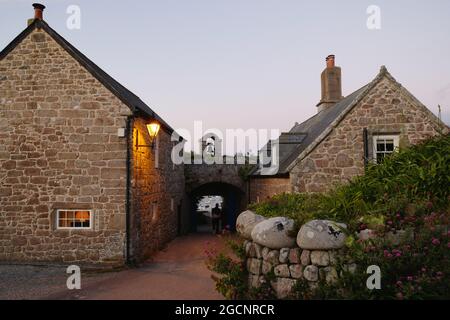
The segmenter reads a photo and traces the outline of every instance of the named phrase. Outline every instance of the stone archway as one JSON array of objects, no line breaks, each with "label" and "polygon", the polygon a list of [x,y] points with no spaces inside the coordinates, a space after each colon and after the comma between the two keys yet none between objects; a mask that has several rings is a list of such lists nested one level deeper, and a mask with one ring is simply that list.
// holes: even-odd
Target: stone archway
[{"label": "stone archway", "polygon": [[190,201],[190,211],[189,224],[191,232],[197,232],[198,221],[197,206],[199,199],[204,196],[221,196],[223,199],[223,208],[226,218],[226,223],[231,231],[235,231],[236,219],[238,214],[245,209],[247,202],[245,190],[231,184],[222,182],[209,182],[197,187],[188,193],[188,197]]}]

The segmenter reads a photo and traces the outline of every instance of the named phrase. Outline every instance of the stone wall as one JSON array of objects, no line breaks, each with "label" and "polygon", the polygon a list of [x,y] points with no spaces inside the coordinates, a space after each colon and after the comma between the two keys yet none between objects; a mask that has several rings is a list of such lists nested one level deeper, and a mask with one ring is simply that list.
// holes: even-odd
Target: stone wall
[{"label": "stone wall", "polygon": [[[118,128],[124,128],[130,111],[126,106],[92,76],[45,32],[36,29],[5,57],[0,62],[0,261],[48,261],[122,264],[125,257],[126,139],[117,137]],[[56,230],[55,214],[57,209],[93,209],[94,221],[93,230]]]},{"label": "stone wall", "polygon": [[[296,284],[299,279],[306,280],[312,288],[316,285],[320,279],[326,281],[333,281],[337,279],[337,271],[334,265],[336,258],[341,252],[338,250],[309,250],[298,247],[291,248],[273,249],[259,245],[258,243],[250,241],[245,241],[244,245],[247,258],[246,264],[249,275],[249,286],[257,288],[267,281],[269,272],[276,277],[270,283],[276,294],[279,299],[287,298],[291,295]],[[353,264],[349,264],[349,271],[357,266]]]},{"label": "stone wall", "polygon": [[330,134],[311,152],[293,168],[290,175],[293,192],[320,192],[328,190],[333,184],[347,181],[356,175],[364,173],[364,150],[363,129],[368,128],[368,142],[369,158],[372,158],[372,140],[373,134],[400,134],[400,148],[418,143],[439,133],[439,125],[426,109],[417,101],[406,93],[405,89],[385,75],[357,105],[353,108]]},{"label": "stone wall", "polygon": [[291,189],[289,177],[258,177],[256,178],[250,178],[248,184],[249,182],[249,195],[250,203],[256,203],[266,200],[274,195],[286,192],[290,192]]},{"label": "stone wall", "polygon": [[[244,247],[246,258],[246,267],[249,274],[249,286],[257,288],[269,281],[271,286],[279,299],[287,298],[292,295],[295,287],[299,280],[304,281],[312,288],[317,285],[320,280],[331,282],[337,280],[337,270],[335,264],[344,258],[345,250],[345,233],[346,225],[326,220],[312,220],[302,225],[295,238],[294,234],[295,228],[293,220],[283,217],[265,218],[250,211],[244,211],[238,216],[237,229],[241,237],[245,238]],[[347,264],[343,266],[350,271],[355,270],[356,264]]]},{"label": "stone wall", "polygon": [[135,261],[142,261],[169,241],[176,237],[178,230],[182,204],[184,193],[184,165],[174,165],[171,160],[171,151],[174,144],[171,140],[171,135],[161,128],[153,147],[136,147],[136,138],[140,145],[151,145],[145,124],[149,122],[142,118],[137,118],[134,122],[133,128],[132,185],[132,222],[130,227],[131,233],[131,255]]}]

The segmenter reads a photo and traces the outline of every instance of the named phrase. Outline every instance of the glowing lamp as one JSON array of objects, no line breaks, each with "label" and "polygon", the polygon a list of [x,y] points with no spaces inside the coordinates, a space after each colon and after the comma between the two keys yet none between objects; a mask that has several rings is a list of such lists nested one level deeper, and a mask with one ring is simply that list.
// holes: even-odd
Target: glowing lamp
[{"label": "glowing lamp", "polygon": [[75,217],[77,221],[78,220],[83,223],[84,222],[89,220],[90,219],[90,215],[89,211],[76,211]]},{"label": "glowing lamp", "polygon": [[149,147],[153,148],[154,146],[154,142],[160,129],[160,125],[158,122],[154,121],[152,121],[152,122],[146,125],[147,129],[150,139],[150,145],[140,145],[138,140],[139,136],[139,133],[136,137],[136,147]]},{"label": "glowing lamp", "polygon": [[158,133],[160,128],[160,124],[158,122],[154,121],[149,124],[147,124],[147,129],[152,142],[153,142]]}]

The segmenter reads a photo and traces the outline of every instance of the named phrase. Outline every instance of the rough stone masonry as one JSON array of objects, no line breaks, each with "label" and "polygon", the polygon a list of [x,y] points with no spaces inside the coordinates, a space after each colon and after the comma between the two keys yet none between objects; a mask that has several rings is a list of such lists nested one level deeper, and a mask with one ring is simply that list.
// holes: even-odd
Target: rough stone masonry
[{"label": "rough stone masonry", "polygon": [[[77,262],[84,263],[123,264],[127,256],[126,218],[127,182],[127,137],[118,137],[118,130],[127,127],[127,120],[132,114],[130,108],[108,89],[44,30],[37,27],[0,60],[0,260],[25,262],[34,261]],[[132,147],[131,154],[130,222],[129,255],[136,260],[142,260],[175,236],[177,229],[177,210],[183,196],[184,179],[182,167],[173,166],[170,160],[171,141],[169,133],[161,129],[159,134],[158,157],[152,149]],[[93,216],[92,228],[87,230],[58,229],[55,216],[58,209],[75,209],[92,210]],[[148,121],[147,116],[134,116],[136,126],[127,133],[131,141],[144,132],[143,123]]]}]

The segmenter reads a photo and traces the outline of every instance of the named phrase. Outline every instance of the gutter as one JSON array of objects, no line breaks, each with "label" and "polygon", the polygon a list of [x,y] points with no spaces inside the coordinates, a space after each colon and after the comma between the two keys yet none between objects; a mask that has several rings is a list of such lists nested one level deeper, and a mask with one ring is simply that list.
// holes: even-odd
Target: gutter
[{"label": "gutter", "polygon": [[134,120],[134,115],[132,115],[127,117],[126,133],[127,137],[127,145],[126,168],[126,262],[129,266],[131,263],[131,257],[130,253],[131,249],[131,238],[130,234],[131,224],[131,161],[132,139],[132,131]]}]

